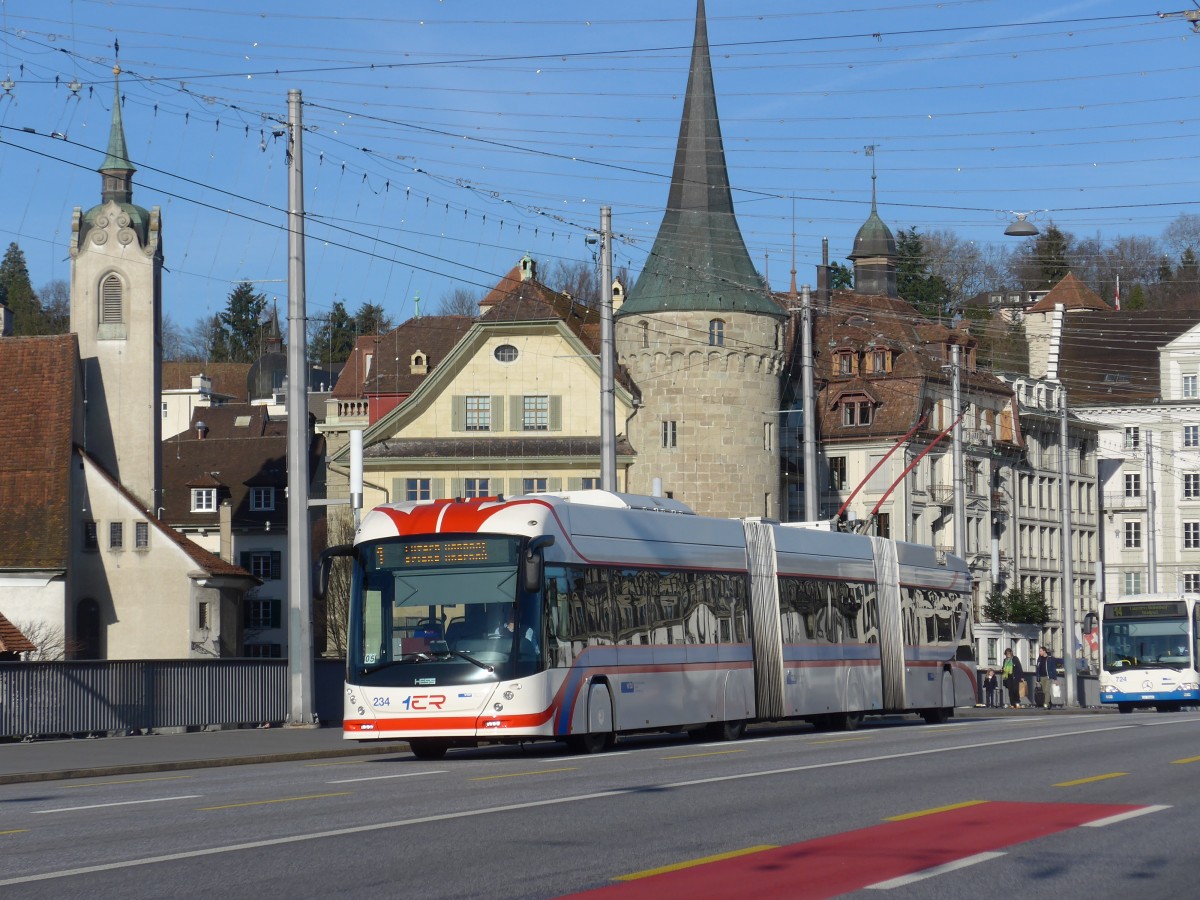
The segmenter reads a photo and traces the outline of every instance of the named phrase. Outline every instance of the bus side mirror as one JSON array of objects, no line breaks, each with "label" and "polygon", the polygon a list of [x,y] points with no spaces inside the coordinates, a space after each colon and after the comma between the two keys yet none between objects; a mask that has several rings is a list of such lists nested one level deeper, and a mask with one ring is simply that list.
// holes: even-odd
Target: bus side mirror
[{"label": "bus side mirror", "polygon": [[314,595],[316,599],[324,599],[327,592],[332,560],[339,557],[350,557],[354,555],[354,546],[349,544],[331,546],[322,551],[319,556],[313,581],[314,585]]},{"label": "bus side mirror", "polygon": [[1093,611],[1085,614],[1083,621],[1083,629],[1085,633],[1090,633],[1096,630],[1098,623],[1098,617],[1097,613]]},{"label": "bus side mirror", "polygon": [[540,590],[542,584],[543,568],[543,550],[553,545],[555,541],[554,535],[539,535],[529,541],[521,560],[521,587],[524,592],[532,593]]}]

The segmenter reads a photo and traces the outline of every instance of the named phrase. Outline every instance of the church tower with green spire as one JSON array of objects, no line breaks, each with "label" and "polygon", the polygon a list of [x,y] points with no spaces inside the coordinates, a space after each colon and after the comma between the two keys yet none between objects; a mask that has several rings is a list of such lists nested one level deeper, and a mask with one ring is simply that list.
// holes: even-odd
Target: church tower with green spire
[{"label": "church tower with green spire", "polygon": [[636,384],[642,404],[628,423],[628,437],[638,456],[627,477],[630,492],[650,493],[654,479],[661,479],[663,490],[706,516],[779,516],[780,469],[777,435],[786,312],[775,300],[753,264],[736,221],[718,117],[703,0],[698,0],[693,51],[667,207],[655,241],[638,279],[617,311],[615,333],[618,358]]},{"label": "church tower with green spire", "polygon": [[148,211],[132,202],[134,167],[129,159],[122,117],[118,67],[114,67],[114,96],[108,147],[101,167],[101,203],[84,212],[78,206],[73,212],[70,244],[71,270],[70,329],[78,335],[86,396],[85,450],[141,502],[152,517],[161,503],[161,277],[163,261],[159,208]]}]

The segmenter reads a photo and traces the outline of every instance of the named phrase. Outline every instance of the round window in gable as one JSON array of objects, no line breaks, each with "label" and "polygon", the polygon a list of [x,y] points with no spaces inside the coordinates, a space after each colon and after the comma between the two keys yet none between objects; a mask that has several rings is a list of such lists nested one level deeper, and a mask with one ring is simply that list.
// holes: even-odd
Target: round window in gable
[{"label": "round window in gable", "polygon": [[509,344],[505,344],[497,347],[494,352],[494,356],[496,360],[502,363],[512,363],[518,358],[518,349],[514,346]]}]

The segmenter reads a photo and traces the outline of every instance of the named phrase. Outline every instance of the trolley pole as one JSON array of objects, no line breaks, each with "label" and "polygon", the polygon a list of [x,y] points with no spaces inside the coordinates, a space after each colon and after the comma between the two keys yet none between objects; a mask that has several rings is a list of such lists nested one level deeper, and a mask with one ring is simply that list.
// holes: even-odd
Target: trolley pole
[{"label": "trolley pole", "polygon": [[315,726],[311,575],[311,546],[308,479],[309,465],[306,351],[306,322],[301,91],[288,90],[288,285],[289,289],[287,366],[288,372],[287,410],[288,568],[289,613],[288,618],[288,724],[294,726]]},{"label": "trolley pole", "polygon": [[600,348],[601,378],[601,489],[608,491],[617,491],[616,474],[615,394],[613,321],[611,207],[602,205],[601,210],[601,344]]}]

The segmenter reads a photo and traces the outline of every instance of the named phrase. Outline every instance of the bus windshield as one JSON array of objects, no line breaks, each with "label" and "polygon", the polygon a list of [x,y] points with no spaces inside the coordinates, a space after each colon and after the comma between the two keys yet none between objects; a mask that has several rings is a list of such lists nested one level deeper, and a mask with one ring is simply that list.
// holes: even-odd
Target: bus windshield
[{"label": "bus windshield", "polygon": [[361,683],[403,686],[497,680],[531,673],[540,668],[540,605],[538,596],[519,591],[520,537],[475,535],[391,539],[359,545],[352,600],[349,663]]},{"label": "bus windshield", "polygon": [[1125,668],[1167,668],[1176,669],[1191,668],[1192,662],[1186,606],[1181,602],[1153,604],[1120,604],[1109,607],[1105,612],[1102,634],[1104,653],[1103,665],[1107,671],[1116,671]]}]

